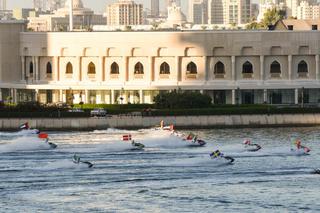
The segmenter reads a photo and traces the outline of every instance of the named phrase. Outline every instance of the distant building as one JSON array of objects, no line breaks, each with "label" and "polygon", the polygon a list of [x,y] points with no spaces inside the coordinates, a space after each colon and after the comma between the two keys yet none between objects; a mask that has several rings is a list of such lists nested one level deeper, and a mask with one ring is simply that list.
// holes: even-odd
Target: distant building
[{"label": "distant building", "polygon": [[107,18],[107,24],[110,25],[139,25],[143,24],[143,5],[141,4],[136,4],[134,1],[130,0],[120,0],[117,2],[107,6],[107,12],[106,10]]},{"label": "distant building", "polygon": [[275,30],[282,30],[299,31],[303,31],[320,30],[320,20],[306,20],[288,19],[284,19],[286,20],[281,20],[276,23],[274,29]]},{"label": "distant building", "polygon": [[0,10],[6,10],[6,0],[0,0]]},{"label": "distant building", "polygon": [[29,16],[30,17],[34,17],[38,16],[38,12],[33,8],[16,8],[14,9],[13,10],[13,18],[19,20],[27,20]]},{"label": "distant building", "polygon": [[209,0],[208,5],[208,23],[211,24],[220,24],[227,25],[232,24],[237,25],[244,24],[250,22],[251,14],[251,0]]},{"label": "distant building", "polygon": [[307,1],[302,1],[297,8],[297,13],[296,15],[297,19],[319,19],[320,17],[320,5],[312,5]]},{"label": "distant building", "polygon": [[180,27],[185,25],[187,22],[186,16],[183,13],[181,9],[182,8],[178,6],[174,3],[169,7],[168,8],[168,16],[166,22],[161,25],[161,28],[176,28],[180,26]]},{"label": "distant building", "polygon": [[287,0],[285,1],[286,9],[286,16],[289,17],[297,17],[297,8],[299,4],[300,0]]},{"label": "distant building", "polygon": [[251,14],[251,0],[227,0],[225,4],[226,4],[226,6],[225,11],[226,9],[225,15],[225,19],[224,24],[229,24],[236,25],[245,24],[250,22]]},{"label": "distant building", "polygon": [[259,7],[259,14],[257,18],[258,23],[259,22],[264,18],[264,14],[269,10],[274,9],[281,11],[286,11],[286,7],[284,3],[273,3],[267,2],[269,3],[260,4]]},{"label": "distant building", "polygon": [[151,17],[159,17],[159,13],[160,9],[159,4],[159,0],[151,0]]},{"label": "distant building", "polygon": [[[65,7],[61,8],[54,12],[54,14],[39,15],[39,17],[29,17],[28,20],[29,21],[28,25],[28,29],[35,31],[66,31],[69,26],[69,8],[70,0],[65,3]],[[93,25],[101,25],[106,24],[105,18],[101,15],[97,15],[90,9],[84,7],[81,0],[73,0],[73,14],[74,26],[75,30],[85,30],[89,29]]]},{"label": "distant building", "polygon": [[189,21],[193,23],[194,24],[207,24],[208,22],[208,0],[189,0]]}]

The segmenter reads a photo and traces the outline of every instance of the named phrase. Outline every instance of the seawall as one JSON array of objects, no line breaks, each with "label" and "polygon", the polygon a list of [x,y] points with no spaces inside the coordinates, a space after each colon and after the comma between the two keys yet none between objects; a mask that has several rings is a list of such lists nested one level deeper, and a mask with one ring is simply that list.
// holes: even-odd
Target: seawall
[{"label": "seawall", "polygon": [[29,118],[31,119],[24,118],[0,119],[0,130],[17,130],[17,129],[21,123],[28,122],[31,127],[46,130],[88,130],[112,128],[125,128],[129,129],[154,127],[154,126],[159,125],[160,120],[164,120],[166,124],[174,124],[176,128],[215,128],[244,127],[293,126],[309,126],[320,125],[320,113],[315,114],[288,114],[266,115],[232,115],[210,116],[166,116],[152,117],[130,116],[114,116],[103,118],[63,118],[59,119],[47,118]]}]

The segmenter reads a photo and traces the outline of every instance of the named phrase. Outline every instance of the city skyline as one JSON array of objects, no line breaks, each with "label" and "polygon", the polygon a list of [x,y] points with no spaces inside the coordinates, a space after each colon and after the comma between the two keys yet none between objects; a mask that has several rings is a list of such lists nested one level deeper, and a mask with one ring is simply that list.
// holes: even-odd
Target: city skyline
[{"label": "city skyline", "polygon": [[[107,3],[108,4],[112,4],[110,3],[116,2],[116,0],[82,0],[85,6],[90,8],[97,12],[101,12],[99,13],[105,12]],[[33,0],[11,0],[7,2],[7,7],[8,9],[19,8],[30,8],[33,6],[32,1]],[[137,3],[142,3],[144,6],[144,8],[150,8],[150,0],[133,0]],[[186,12],[187,10],[187,1],[181,1],[183,11]],[[164,8],[165,1],[164,0],[162,1],[160,0],[160,10],[163,10]]]}]

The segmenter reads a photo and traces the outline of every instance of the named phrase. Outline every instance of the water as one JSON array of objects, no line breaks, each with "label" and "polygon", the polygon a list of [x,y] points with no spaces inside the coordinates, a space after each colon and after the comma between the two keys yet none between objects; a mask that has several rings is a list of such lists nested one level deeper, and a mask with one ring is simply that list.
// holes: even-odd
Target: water
[{"label": "water", "polygon": [[[83,132],[50,132],[51,141],[58,145],[57,150],[50,150],[35,137],[0,133],[0,212],[167,212],[303,212],[320,212],[319,194],[320,175],[311,174],[314,168],[319,168],[320,128],[307,128],[232,129],[200,130],[193,131],[208,142],[207,147],[195,148],[186,147],[184,142],[175,137],[163,132],[148,130],[130,131],[111,129],[103,131]],[[236,159],[234,165],[227,165],[209,159],[209,152],[218,149]],[[300,138],[304,144],[311,148],[311,154],[307,156],[298,156],[289,151],[295,138]],[[121,135],[129,132],[138,141],[147,145],[145,151],[130,151],[130,144],[121,141]],[[243,150],[242,141],[247,138],[262,145],[263,149],[258,152],[247,152]],[[73,164],[71,160],[75,152],[83,159],[96,164],[91,169]]]}]

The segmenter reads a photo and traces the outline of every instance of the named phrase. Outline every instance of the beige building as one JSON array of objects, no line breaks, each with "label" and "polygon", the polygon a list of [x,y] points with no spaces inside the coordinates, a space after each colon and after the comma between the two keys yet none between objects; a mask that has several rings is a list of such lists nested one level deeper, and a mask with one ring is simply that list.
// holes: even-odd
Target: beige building
[{"label": "beige building", "polygon": [[302,19],[306,20],[311,19],[320,19],[320,6],[319,4],[313,5],[308,3],[310,2],[307,1],[302,1],[297,8],[297,19]]},{"label": "beige building", "polygon": [[143,24],[143,5],[141,4],[136,4],[134,1],[130,0],[118,0],[118,2],[112,4],[107,6],[107,12],[106,10],[107,18],[107,24],[110,25],[139,25]]},{"label": "beige building", "polygon": [[123,103],[151,103],[154,96],[160,92],[176,89],[200,91],[211,96],[216,104],[258,103],[285,104],[294,104],[303,101],[307,103],[320,103],[320,65],[319,58],[320,31],[164,31],[142,32],[23,32],[24,23],[0,22],[0,77],[1,99],[6,100],[11,96],[15,102],[30,100],[38,100],[44,103],[48,103],[62,101],[72,103],[83,101],[87,103],[119,103],[123,97]]},{"label": "beige building", "polygon": [[[69,22],[69,10],[70,0],[67,0],[64,7],[59,9],[52,14],[39,15],[39,17],[28,17],[28,29],[35,31],[64,31],[68,30]],[[73,15],[74,29],[89,29],[93,25],[102,25],[106,24],[105,18],[101,15],[96,15],[91,9],[85,8],[81,0],[73,0]]]}]

